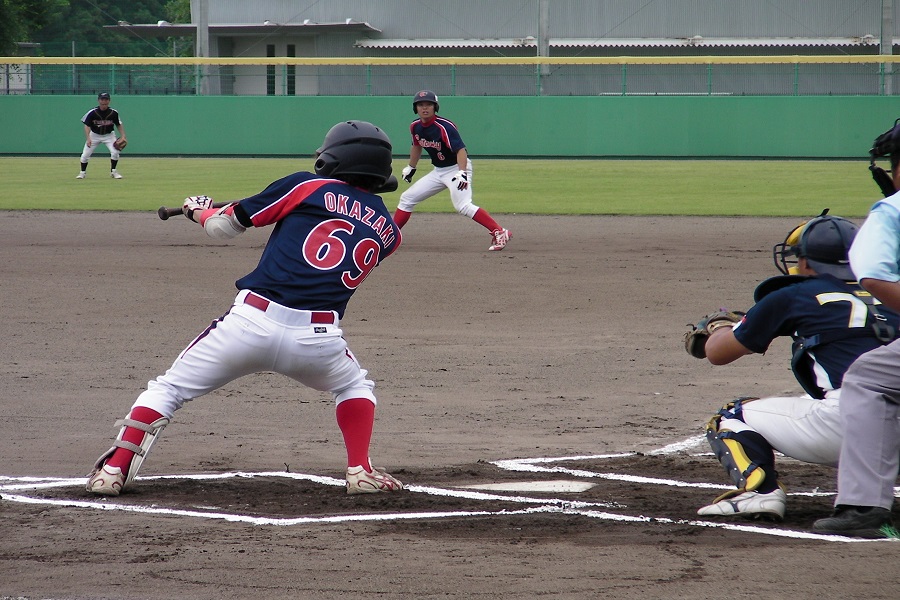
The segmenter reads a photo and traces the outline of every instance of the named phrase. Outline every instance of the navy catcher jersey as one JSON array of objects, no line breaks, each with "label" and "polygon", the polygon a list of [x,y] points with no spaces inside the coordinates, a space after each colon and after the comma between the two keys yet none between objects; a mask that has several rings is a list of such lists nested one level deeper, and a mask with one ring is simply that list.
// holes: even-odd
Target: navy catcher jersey
[{"label": "navy catcher jersey", "polygon": [[457,164],[456,157],[457,152],[465,147],[458,130],[454,123],[443,117],[436,116],[432,122],[425,126],[419,119],[411,123],[410,130],[412,137],[412,144],[422,147],[429,155],[434,167],[447,167]]},{"label": "navy catcher jersey", "polygon": [[[871,332],[873,318],[867,305],[854,292],[863,291],[858,284],[845,282],[825,274],[806,278],[776,290],[766,295],[748,311],[741,323],[734,328],[735,339],[754,353],[764,353],[775,338],[781,336],[809,338],[816,335],[827,336],[834,332],[847,332],[851,329],[864,328]],[[808,370],[808,376],[824,391],[840,388],[845,371],[858,356],[881,345],[875,336],[862,335],[850,336],[813,347],[797,368]],[[878,305],[878,310],[896,330],[900,317],[884,305]]]},{"label": "navy catcher jersey", "polygon": [[88,126],[95,134],[104,135],[111,133],[115,127],[121,124],[118,112],[114,109],[109,108],[105,111],[101,111],[100,107],[98,106],[88,111],[83,117],[81,122]]},{"label": "navy catcher jersey", "polygon": [[351,296],[372,270],[398,247],[401,241],[400,232],[380,197],[335,179],[326,179],[307,172],[298,172],[274,182],[259,194],[241,200],[235,210],[239,217],[248,217],[254,227],[276,224],[255,270],[235,282],[238,289],[248,289],[282,305],[301,310],[334,310],[342,317]]}]

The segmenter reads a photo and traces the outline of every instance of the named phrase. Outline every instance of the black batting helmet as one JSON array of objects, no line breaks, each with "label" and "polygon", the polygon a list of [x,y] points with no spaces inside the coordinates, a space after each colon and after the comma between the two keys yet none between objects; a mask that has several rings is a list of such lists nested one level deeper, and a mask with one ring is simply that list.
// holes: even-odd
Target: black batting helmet
[{"label": "black batting helmet", "polygon": [[419,102],[432,102],[435,106],[435,113],[437,113],[440,109],[438,98],[434,92],[429,90],[421,90],[415,94],[412,103],[413,114],[417,114],[416,105]]},{"label": "black batting helmet", "polygon": [[856,278],[849,265],[848,253],[859,227],[849,220],[840,217],[827,215],[827,208],[821,215],[799,225],[789,234],[784,243],[776,245],[773,250],[777,267],[783,274],[794,274],[797,268],[787,266],[796,263],[798,258],[806,258],[809,265],[819,274],[828,274],[845,281],[854,281]]},{"label": "black batting helmet", "polygon": [[366,121],[346,121],[334,125],[327,133],[320,148],[316,152],[315,173],[325,177],[359,176],[372,178],[379,187],[390,178],[392,170],[392,146],[388,136],[378,127]]}]

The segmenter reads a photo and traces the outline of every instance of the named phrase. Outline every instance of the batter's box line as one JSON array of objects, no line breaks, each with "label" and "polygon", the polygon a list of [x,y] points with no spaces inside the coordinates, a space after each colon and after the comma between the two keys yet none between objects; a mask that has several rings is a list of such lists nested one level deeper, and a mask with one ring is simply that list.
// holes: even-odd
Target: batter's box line
[{"label": "batter's box line", "polygon": [[571,502],[561,501],[559,506],[546,505],[517,510],[485,511],[461,511],[342,515],[317,517],[272,518],[220,513],[211,513],[189,510],[70,500],[53,500],[14,495],[0,494],[0,499],[21,503],[118,511],[165,516],[180,516],[219,520],[256,525],[287,526],[309,524],[329,524],[353,522],[420,520],[467,517],[498,517],[540,514],[559,514],[576,515],[603,520],[630,523],[663,524],[682,525],[722,529],[789,538],[851,543],[862,542],[895,541],[891,540],[867,540],[789,530],[780,530],[737,524],[690,520],[676,520],[667,518],[627,515],[574,508]]},{"label": "batter's box line", "polygon": [[[584,455],[557,457],[543,457],[511,459],[493,461],[489,462],[501,469],[517,472],[548,473],[559,473],[581,478],[602,479],[634,483],[686,488],[721,490],[731,490],[733,486],[703,482],[691,482],[618,473],[609,473],[567,468],[562,466],[543,466],[551,463],[610,460],[640,456],[637,452]],[[682,453],[701,445],[706,439],[705,434],[670,444],[643,454],[656,456]],[[811,497],[834,497],[835,492],[812,492],[789,492],[787,495]],[[712,457],[712,453],[704,452],[692,454],[691,456],[708,456]],[[894,496],[900,496],[900,487],[896,487]]]},{"label": "batter's box line", "polygon": [[[287,526],[304,524],[428,519],[458,517],[525,515],[533,513],[535,509],[488,511],[449,511],[406,513],[331,515],[319,517],[298,517],[284,518],[262,517],[243,514],[212,512],[216,507],[206,507],[209,511],[178,509],[155,506],[144,506],[118,502],[112,502],[38,498],[21,494],[10,494],[0,493],[0,500],[22,503],[160,515],[193,517],[259,525]],[[617,503],[572,501],[567,499],[553,499],[503,495],[464,490],[456,490],[425,486],[410,485],[405,487],[408,492],[484,501],[498,501],[536,505],[553,509],[557,512],[602,508],[622,508]],[[170,480],[220,480],[238,478],[277,477],[306,481],[343,488],[346,481],[334,478],[300,473],[276,472],[233,472],[220,474],[171,475],[137,477],[135,481]],[[20,482],[0,486],[0,491],[18,491],[80,486],[84,485],[84,478],[66,479],[0,476],[0,481],[16,481]]]},{"label": "batter's box line", "polygon": [[[621,504],[605,502],[588,502],[558,499],[539,498],[493,494],[475,491],[451,489],[414,485],[405,485],[406,490],[415,493],[485,501],[500,501],[527,504],[555,504],[578,508],[621,508]],[[204,481],[243,478],[274,477],[309,481],[320,484],[338,487],[346,487],[345,480],[326,476],[277,471],[273,472],[235,472],[216,474],[203,474],[140,476],[136,478],[137,483],[156,480],[183,480]],[[0,485],[0,491],[10,491],[33,490],[84,485],[85,478],[71,479],[23,477],[19,478],[0,476],[0,481],[23,481],[23,483]]]},{"label": "batter's box line", "polygon": [[[594,503],[559,499],[533,498],[522,496],[512,496],[412,485],[406,486],[409,491],[471,499],[537,504],[522,510],[468,511],[339,515],[312,517],[277,518],[167,508],[155,506],[148,507],[121,503],[37,498],[18,494],[2,494],[3,491],[30,490],[84,485],[84,478],[11,477],[0,475],[0,481],[15,482],[0,486],[0,500],[36,504],[214,519],[256,525],[288,526],[293,525],[350,522],[416,520],[465,517],[526,515],[544,513],[559,513],[618,522],[669,524],[722,529],[782,537],[851,543],[894,540],[867,540],[789,530],[774,529],[733,523],[692,520],[676,520],[664,517],[632,516],[595,510],[599,508],[623,508],[619,504]],[[638,455],[633,452],[624,453],[506,460],[491,462],[500,468],[538,472],[566,472],[578,476],[597,476],[624,477],[617,474],[595,474],[589,471],[565,469],[561,467],[541,467],[537,465],[556,462],[624,458]],[[244,477],[282,477],[307,480],[326,485],[344,487],[345,480],[308,474],[279,472],[244,473],[235,472],[222,474],[173,475],[137,477],[138,481],[174,479],[209,480]],[[666,454],[683,451],[702,441],[703,436],[672,444],[647,454]],[[652,478],[635,477],[632,482],[657,484],[699,485]],[[730,489],[726,486],[702,485]],[[216,507],[196,507],[212,509]]]}]

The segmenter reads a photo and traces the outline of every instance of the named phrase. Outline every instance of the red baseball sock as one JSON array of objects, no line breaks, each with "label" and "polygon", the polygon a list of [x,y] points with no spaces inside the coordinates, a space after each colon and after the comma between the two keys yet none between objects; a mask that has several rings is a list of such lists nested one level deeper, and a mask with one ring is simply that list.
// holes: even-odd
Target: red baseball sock
[{"label": "red baseball sock", "polygon": [[480,207],[472,218],[477,222],[492,232],[502,229],[502,227],[492,218],[488,212],[481,208]]},{"label": "red baseball sock", "polygon": [[[108,465],[122,469],[122,472],[127,475],[128,468],[135,453],[125,448],[118,447],[106,462]],[[144,407],[134,407],[127,418],[147,424],[151,424],[163,416],[159,413],[152,409]],[[145,432],[139,429],[126,426],[122,439],[139,446],[144,438]]]},{"label": "red baseball sock", "polygon": [[356,398],[343,401],[336,406],[336,418],[340,429],[343,435],[347,453],[348,467],[361,465],[370,473],[372,468],[369,462],[369,447],[374,424],[375,405],[372,401],[362,398]]},{"label": "red baseball sock", "polygon": [[397,226],[402,229],[411,216],[411,212],[404,211],[398,208],[393,216],[393,219]]}]

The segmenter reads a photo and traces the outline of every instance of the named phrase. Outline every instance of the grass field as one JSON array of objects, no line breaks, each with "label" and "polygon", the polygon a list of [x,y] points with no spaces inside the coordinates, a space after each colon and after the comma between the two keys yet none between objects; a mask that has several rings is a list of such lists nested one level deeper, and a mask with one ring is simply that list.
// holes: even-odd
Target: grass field
[{"label": "grass field", "polygon": [[[563,214],[779,216],[809,216],[828,206],[833,214],[863,218],[874,201],[882,196],[867,170],[868,160],[846,161],[724,160],[588,160],[479,159],[474,157],[474,202],[494,213]],[[154,210],[161,205],[179,206],[184,196],[206,194],[219,201],[238,199],[257,193],[274,180],[297,170],[313,170],[310,156],[296,159],[270,158],[165,158],[124,156],[118,167],[125,179],[110,180],[108,155],[98,153],[92,159],[86,180],[76,180],[78,157],[0,157],[0,172],[3,182],[0,210],[42,209],[61,210]],[[443,193],[421,204],[417,210],[428,212],[452,212],[448,194]],[[387,206],[393,210],[406,183],[401,180],[399,192],[384,195]],[[406,160],[396,159],[393,169],[398,175]]]}]

